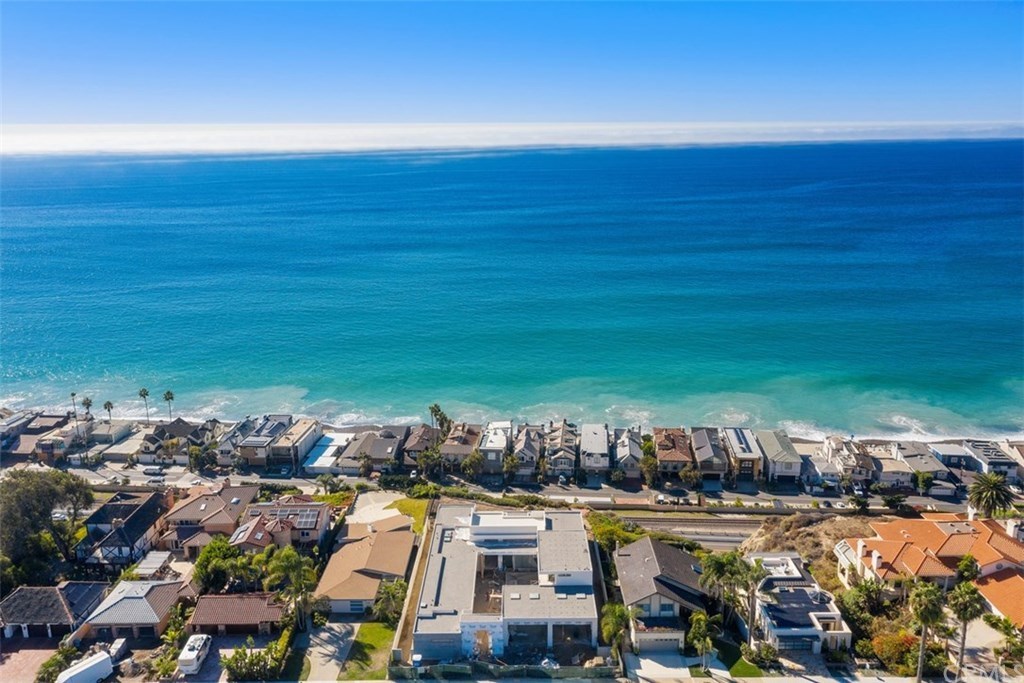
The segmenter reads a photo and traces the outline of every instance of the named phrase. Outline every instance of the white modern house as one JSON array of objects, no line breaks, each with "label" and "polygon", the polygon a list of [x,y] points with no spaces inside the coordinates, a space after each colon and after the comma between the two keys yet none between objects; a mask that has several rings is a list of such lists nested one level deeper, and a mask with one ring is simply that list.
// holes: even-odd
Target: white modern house
[{"label": "white modern house", "polygon": [[847,650],[852,644],[852,632],[843,619],[832,596],[821,588],[805,568],[798,553],[752,553],[745,558],[751,563],[759,561],[768,574],[759,587],[756,600],[756,620],[764,635],[763,639],[781,652],[803,651],[818,654],[825,650]]},{"label": "white modern house", "polygon": [[412,653],[427,661],[456,660],[471,656],[502,656],[509,653],[568,648],[580,652],[597,648],[598,614],[594,591],[594,569],[580,511],[482,511],[470,505],[448,505],[438,510],[429,549],[422,588],[411,607],[415,613]]}]

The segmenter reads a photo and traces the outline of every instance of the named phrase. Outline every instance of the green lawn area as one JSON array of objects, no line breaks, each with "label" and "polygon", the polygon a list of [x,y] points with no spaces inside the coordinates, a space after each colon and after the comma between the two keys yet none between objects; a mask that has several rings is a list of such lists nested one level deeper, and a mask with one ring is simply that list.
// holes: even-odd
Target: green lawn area
[{"label": "green lawn area", "polygon": [[379,680],[387,678],[387,665],[395,630],[380,622],[366,622],[361,624],[347,659],[343,665],[338,680]]},{"label": "green lawn area", "polygon": [[328,494],[314,494],[313,499],[317,502],[323,502],[333,507],[342,508],[347,508],[355,497],[355,493],[351,491],[344,491]]},{"label": "green lawn area", "polygon": [[389,505],[387,509],[396,509],[401,513],[412,517],[414,521],[413,526],[413,531],[418,534],[422,532],[424,525],[427,511],[430,501],[429,499],[416,499],[404,498],[396,501]]},{"label": "green lawn area", "polygon": [[[738,646],[721,640],[715,640],[715,646],[719,659],[728,669],[732,678],[763,677],[763,673],[758,667],[743,660]],[[703,678],[708,676],[697,667],[690,667],[690,676]]]}]

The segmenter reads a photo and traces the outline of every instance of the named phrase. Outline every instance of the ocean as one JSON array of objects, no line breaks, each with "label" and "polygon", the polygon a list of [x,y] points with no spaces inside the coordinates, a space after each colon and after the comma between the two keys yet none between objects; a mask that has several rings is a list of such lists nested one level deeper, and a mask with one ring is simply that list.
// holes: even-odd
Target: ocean
[{"label": "ocean", "polygon": [[4,157],[0,246],[0,405],[70,408],[70,393],[114,403],[114,416],[142,416],[138,388],[148,387],[153,415],[168,415],[160,395],[173,389],[175,415],[229,417],[286,411],[318,416],[336,424],[419,421],[436,401],[455,419],[582,420],[628,425],[739,425],[786,428],[793,435],[816,437],[829,432],[870,436],[1018,435],[1024,431],[1024,141],[1013,140],[766,145],[639,149],[560,149],[312,155],[118,157]]}]

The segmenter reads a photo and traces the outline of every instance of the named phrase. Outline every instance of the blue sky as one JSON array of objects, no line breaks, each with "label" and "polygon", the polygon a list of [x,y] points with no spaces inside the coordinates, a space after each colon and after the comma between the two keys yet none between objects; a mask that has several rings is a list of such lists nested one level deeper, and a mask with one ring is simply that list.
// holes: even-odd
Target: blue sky
[{"label": "blue sky", "polygon": [[1017,2],[923,3],[578,3],[560,4],[308,3],[4,3],[2,10],[2,90],[4,123],[596,122],[703,121],[1020,121],[1024,116],[1024,4]]}]

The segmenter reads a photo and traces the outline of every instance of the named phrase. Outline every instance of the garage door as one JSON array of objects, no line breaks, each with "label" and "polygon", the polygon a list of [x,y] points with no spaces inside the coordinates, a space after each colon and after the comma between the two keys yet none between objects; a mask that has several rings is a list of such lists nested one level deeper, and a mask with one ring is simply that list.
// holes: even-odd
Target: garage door
[{"label": "garage door", "polygon": [[649,652],[666,651],[677,651],[680,641],[678,637],[667,637],[661,638],[644,639],[639,641],[640,651],[645,653]]},{"label": "garage door", "polygon": [[156,637],[155,627],[151,626],[140,626],[138,629],[139,637]]},{"label": "garage door", "polygon": [[48,637],[48,634],[46,625],[29,625],[28,629],[29,633],[29,637],[38,638],[44,638]]},{"label": "garage door", "polygon": [[792,638],[788,639],[780,638],[778,647],[779,651],[812,651],[816,640],[812,638]]},{"label": "garage door", "polygon": [[229,635],[257,634],[259,629],[257,625],[226,625],[226,633]]},{"label": "garage door", "polygon": [[70,633],[71,629],[69,625],[52,625],[51,628],[52,637],[59,638]]}]

